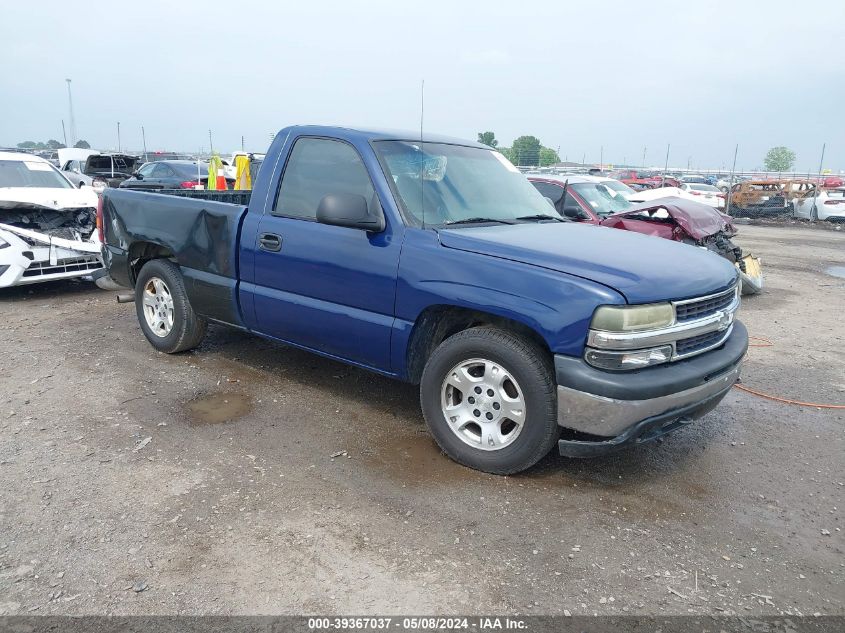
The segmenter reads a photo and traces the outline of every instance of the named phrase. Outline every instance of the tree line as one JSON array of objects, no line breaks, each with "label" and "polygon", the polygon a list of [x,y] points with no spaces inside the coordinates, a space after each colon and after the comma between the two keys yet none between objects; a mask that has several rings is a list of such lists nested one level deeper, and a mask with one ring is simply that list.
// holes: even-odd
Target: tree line
[{"label": "tree line", "polygon": [[[478,142],[496,149],[515,165],[520,166],[539,166],[544,167],[560,162],[560,158],[557,152],[550,148],[543,146],[537,137],[527,135],[516,138],[510,147],[499,147],[499,142],[492,131],[478,132]],[[788,171],[793,167],[796,157],[795,153],[787,147],[779,146],[770,149],[764,159],[764,164],[767,171]]]},{"label": "tree line", "polygon": [[[17,144],[16,147],[19,149],[48,150],[54,150],[66,148],[67,146],[59,141],[54,139],[50,139],[45,142],[25,141]],[[74,144],[73,148],[90,149],[90,144],[86,141],[81,139]]]},{"label": "tree line", "polygon": [[550,148],[543,146],[537,137],[528,135],[521,136],[515,139],[510,147],[500,147],[493,131],[478,132],[478,142],[482,143],[496,149],[515,165],[520,166],[538,166],[545,167],[560,162],[560,158],[557,152]]}]

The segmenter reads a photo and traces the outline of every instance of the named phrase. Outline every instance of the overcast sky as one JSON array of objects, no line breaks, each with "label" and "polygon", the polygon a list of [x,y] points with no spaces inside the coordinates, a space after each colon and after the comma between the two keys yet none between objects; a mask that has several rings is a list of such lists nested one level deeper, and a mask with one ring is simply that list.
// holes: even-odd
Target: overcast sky
[{"label": "overcast sky", "polygon": [[478,131],[493,130],[503,146],[521,134],[532,134],[570,160],[599,162],[602,145],[605,162],[639,163],[647,146],[646,164],[660,166],[671,143],[670,165],[729,168],[736,142],[740,144],[737,168],[757,168],[769,146],[786,145],[797,153],[796,168],[817,170],[822,144],[827,143],[826,167],[845,170],[845,1],[694,2],[475,2],[441,1],[249,1],[140,0],[126,3],[4,2],[0,31],[0,146],[31,140],[62,139],[61,120],[69,121],[65,77],[71,77],[78,136],[101,148],[117,147],[116,121],[120,121],[123,148],[141,149],[141,126],[145,126],[148,149],[196,151],[209,148],[208,129],[212,128],[215,150],[239,150],[242,134],[250,151],[265,150],[270,133],[295,122],[419,129],[421,79],[425,79],[425,130],[474,139]]}]

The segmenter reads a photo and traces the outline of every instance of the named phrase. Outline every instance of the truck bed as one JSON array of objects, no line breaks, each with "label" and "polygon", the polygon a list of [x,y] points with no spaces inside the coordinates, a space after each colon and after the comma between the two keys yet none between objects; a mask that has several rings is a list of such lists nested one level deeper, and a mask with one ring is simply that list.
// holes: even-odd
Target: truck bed
[{"label": "truck bed", "polygon": [[248,206],[251,196],[252,190],[224,190],[180,189],[160,189],[152,192],[188,198],[221,202],[245,206]]},{"label": "truck bed", "polygon": [[186,290],[196,311],[214,320],[240,326],[240,318],[237,312],[238,250],[241,223],[247,206],[213,199],[227,197],[236,201],[247,200],[250,192],[234,191],[184,191],[190,195],[143,192],[114,188],[103,192],[103,219],[109,239],[104,252],[112,278],[117,282],[128,287],[134,287],[133,262],[149,257],[151,253],[164,253],[172,256],[178,261],[185,280]]}]

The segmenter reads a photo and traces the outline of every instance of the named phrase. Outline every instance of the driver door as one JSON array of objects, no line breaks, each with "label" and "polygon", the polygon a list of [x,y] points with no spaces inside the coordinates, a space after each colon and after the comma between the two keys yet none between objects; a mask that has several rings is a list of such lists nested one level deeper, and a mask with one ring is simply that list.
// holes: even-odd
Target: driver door
[{"label": "driver door", "polygon": [[254,287],[245,289],[254,293],[256,329],[263,334],[355,363],[390,372],[390,342],[394,319],[394,310],[402,227],[392,226],[387,217],[385,230],[380,232],[323,224],[316,221],[317,206],[326,194],[359,194],[368,201],[370,213],[381,213],[381,204],[361,156],[350,143],[334,139],[303,137],[296,140],[288,158],[276,197],[259,222],[254,247]]}]

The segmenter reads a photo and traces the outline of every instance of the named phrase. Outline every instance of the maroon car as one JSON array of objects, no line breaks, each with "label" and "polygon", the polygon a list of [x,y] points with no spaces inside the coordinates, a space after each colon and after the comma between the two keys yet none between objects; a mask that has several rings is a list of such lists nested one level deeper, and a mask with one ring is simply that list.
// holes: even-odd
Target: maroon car
[{"label": "maroon car", "polygon": [[529,175],[528,179],[542,195],[549,199],[558,212],[572,221],[631,231],[681,242],[708,249],[734,263],[742,273],[744,294],[756,294],[763,287],[758,258],[744,254],[730,239],[737,234],[732,218],[708,205],[675,197],[671,197],[636,204],[628,201],[628,195],[634,193],[632,189],[619,181],[605,177]]},{"label": "maroon car", "polygon": [[668,176],[663,176],[653,171],[635,170],[627,169],[625,170],[618,170],[610,173],[609,177],[628,185],[636,185],[641,188],[675,187],[679,187],[681,183],[679,180]]}]

